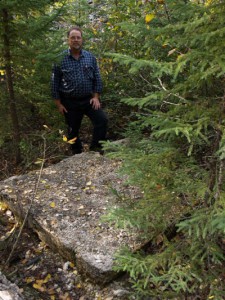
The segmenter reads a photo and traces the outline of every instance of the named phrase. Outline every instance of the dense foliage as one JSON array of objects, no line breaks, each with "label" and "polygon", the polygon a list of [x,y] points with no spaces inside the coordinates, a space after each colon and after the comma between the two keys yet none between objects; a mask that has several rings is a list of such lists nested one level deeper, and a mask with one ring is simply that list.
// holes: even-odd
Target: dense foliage
[{"label": "dense foliage", "polygon": [[5,153],[11,153],[11,160],[17,162],[21,161],[25,164],[30,163],[41,149],[38,145],[41,135],[40,128],[50,114],[50,110],[46,104],[51,103],[49,89],[49,81],[52,63],[52,57],[62,43],[62,39],[56,32],[58,28],[56,21],[63,12],[64,5],[54,5],[52,1],[48,0],[34,1],[21,1],[5,0],[0,2],[0,70],[1,74],[0,91],[0,103],[2,108],[0,120],[0,144],[4,144]]},{"label": "dense foliage", "polygon": [[139,54],[137,58],[131,53],[118,53],[111,55],[118,63],[128,66],[128,72],[141,80],[143,87],[141,97],[140,91],[133,90],[133,96],[122,100],[129,105],[139,108],[135,120],[131,121],[125,136],[129,142],[122,147],[116,147],[113,156],[124,158],[124,171],[130,175],[130,182],[139,185],[144,194],[143,199],[131,204],[129,200],[124,201],[124,210],[113,211],[107,218],[111,220],[117,220],[118,225],[135,227],[143,231],[143,240],[152,240],[145,252],[133,254],[126,250],[118,255],[116,270],[128,270],[138,296],[149,295],[163,299],[189,297],[197,295],[202,299],[223,299],[224,292],[224,234],[225,230],[224,207],[225,192],[224,187],[224,119],[225,115],[224,80],[225,63],[224,50],[225,3],[221,1],[212,1],[200,4],[193,1],[166,1],[161,5],[152,1],[145,5],[147,13],[145,20],[139,20],[138,26],[128,21],[119,25],[139,41]]}]

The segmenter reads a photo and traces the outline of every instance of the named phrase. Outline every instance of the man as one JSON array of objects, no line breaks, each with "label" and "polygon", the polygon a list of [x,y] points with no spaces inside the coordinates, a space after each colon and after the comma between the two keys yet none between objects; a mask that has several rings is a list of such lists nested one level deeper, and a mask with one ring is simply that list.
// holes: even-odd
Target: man
[{"label": "man", "polygon": [[84,115],[87,115],[90,119],[93,125],[93,132],[92,141],[90,146],[90,150],[102,152],[100,142],[105,140],[108,120],[106,115],[101,108],[100,97],[102,90],[102,81],[96,59],[91,53],[81,48],[83,44],[82,32],[79,27],[72,27],[68,32],[68,40],[69,48],[59,55],[57,61],[54,65],[52,73],[51,86],[52,84],[52,95],[60,113],[64,115],[68,128],[68,138],[69,140],[77,138],[74,144],[71,145],[73,155],[74,154],[81,153],[83,147],[79,135],[80,126]]}]

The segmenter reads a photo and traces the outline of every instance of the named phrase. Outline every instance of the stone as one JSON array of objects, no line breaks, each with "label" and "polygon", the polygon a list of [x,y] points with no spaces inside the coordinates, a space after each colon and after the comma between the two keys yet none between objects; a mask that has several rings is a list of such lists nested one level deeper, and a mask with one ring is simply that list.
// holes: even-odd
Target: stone
[{"label": "stone", "polygon": [[19,289],[16,285],[12,283],[0,272],[0,300],[24,300],[24,299]]},{"label": "stone", "polygon": [[[114,259],[115,254],[121,247],[126,246],[133,250],[137,250],[143,245],[144,241],[140,240],[138,232],[133,230],[116,229],[101,219],[109,209],[118,207],[121,205],[116,196],[117,193],[129,198],[133,201],[137,201],[141,198],[141,194],[138,188],[128,185],[125,176],[119,175],[118,170],[121,165],[121,160],[113,160],[94,152],[86,152],[84,153],[75,155],[63,160],[59,163],[40,170],[30,172],[21,176],[15,176],[0,182],[0,199],[8,204],[10,210],[19,218],[23,220],[27,214],[28,216],[27,220],[30,227],[34,229],[42,240],[68,260],[76,264],[79,272],[88,277],[94,282],[102,284],[109,282],[118,275],[113,269]],[[112,194],[112,190],[117,191]]]}]

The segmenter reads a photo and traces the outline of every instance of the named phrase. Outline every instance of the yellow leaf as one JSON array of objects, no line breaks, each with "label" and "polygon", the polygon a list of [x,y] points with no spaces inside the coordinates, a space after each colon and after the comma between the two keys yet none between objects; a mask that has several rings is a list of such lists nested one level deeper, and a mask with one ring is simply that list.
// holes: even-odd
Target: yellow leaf
[{"label": "yellow leaf", "polygon": [[72,139],[67,141],[69,144],[74,144],[77,138],[78,137],[76,137]]},{"label": "yellow leaf", "polygon": [[36,284],[40,286],[44,283],[44,280],[42,279],[38,279],[40,280],[36,280]]},{"label": "yellow leaf", "polygon": [[4,211],[7,210],[8,207],[6,203],[0,202],[0,210]]},{"label": "yellow leaf", "polygon": [[51,274],[49,274],[44,278],[43,283],[47,283],[51,278]]},{"label": "yellow leaf", "polygon": [[55,202],[51,202],[50,205],[50,207],[55,208]]},{"label": "yellow leaf", "polygon": [[87,186],[90,186],[92,184],[90,180],[89,182],[86,183]]},{"label": "yellow leaf", "polygon": [[26,283],[30,283],[34,281],[35,281],[33,277],[29,277],[25,278],[25,280]]},{"label": "yellow leaf", "polygon": [[33,286],[34,288],[42,292],[46,291],[45,290],[45,288],[40,285],[36,283],[34,283]]},{"label": "yellow leaf", "polygon": [[36,164],[42,164],[44,161],[44,159],[40,158],[39,158],[33,163]]},{"label": "yellow leaf", "polygon": [[153,14],[149,14],[145,16],[145,22],[148,23],[152,21],[154,19],[155,15]]},{"label": "yellow leaf", "polygon": [[63,141],[66,142],[67,142],[68,139],[67,138],[64,134],[63,137]]}]

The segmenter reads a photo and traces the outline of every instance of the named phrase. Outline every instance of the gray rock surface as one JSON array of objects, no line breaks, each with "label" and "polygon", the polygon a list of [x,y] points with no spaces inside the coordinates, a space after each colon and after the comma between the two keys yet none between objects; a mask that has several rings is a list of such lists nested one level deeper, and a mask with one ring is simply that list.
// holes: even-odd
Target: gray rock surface
[{"label": "gray rock surface", "polygon": [[0,300],[22,300],[24,299],[21,293],[20,292],[19,288],[14,284],[7,280],[7,279],[0,271]]},{"label": "gray rock surface", "polygon": [[122,246],[126,246],[133,250],[140,248],[143,243],[138,237],[138,232],[132,232],[129,230],[116,229],[107,223],[102,221],[102,217],[111,207],[117,207],[121,205],[112,189],[124,197],[128,197],[136,201],[141,197],[141,193],[136,188],[126,184],[126,179],[116,172],[121,164],[121,162],[116,160],[112,160],[93,152],[86,152],[63,160],[59,163],[43,169],[41,176],[39,170],[20,176],[14,176],[4,181],[0,181],[0,198],[7,203],[12,211],[22,220],[29,210],[28,223],[48,245],[69,260],[75,262],[79,270],[94,281],[102,284],[110,281],[117,275],[113,269],[114,255]]}]

